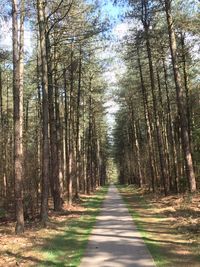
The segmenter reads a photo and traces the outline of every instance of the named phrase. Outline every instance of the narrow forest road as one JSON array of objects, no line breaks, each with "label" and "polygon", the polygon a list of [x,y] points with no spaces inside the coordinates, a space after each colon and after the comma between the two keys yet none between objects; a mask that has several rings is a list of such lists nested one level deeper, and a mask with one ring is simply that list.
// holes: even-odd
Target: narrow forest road
[{"label": "narrow forest road", "polygon": [[115,186],[111,185],[109,189],[108,193],[103,203],[103,206],[100,214],[97,218],[97,221],[89,239],[89,243],[84,256],[79,267],[135,267],[156,266],[147,248],[142,239],[140,234],[137,230],[123,200],[119,194]]}]

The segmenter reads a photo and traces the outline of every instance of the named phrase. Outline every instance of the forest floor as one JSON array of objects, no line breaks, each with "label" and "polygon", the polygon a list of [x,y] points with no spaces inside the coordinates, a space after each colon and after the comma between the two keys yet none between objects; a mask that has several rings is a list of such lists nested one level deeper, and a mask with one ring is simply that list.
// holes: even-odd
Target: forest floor
[{"label": "forest floor", "polygon": [[141,190],[132,186],[123,187],[119,186],[119,189],[123,197],[128,205],[129,209],[138,228],[142,233],[143,238],[149,249],[155,261],[157,266],[176,267],[200,267],[200,194],[190,195],[192,194],[183,194],[164,197],[159,195],[155,195],[144,190]]},{"label": "forest floor", "polygon": [[[81,194],[80,202],[70,207],[65,204],[62,212],[55,212],[50,209],[49,216],[49,221],[47,226],[45,229],[40,227],[39,220],[31,221],[26,222],[26,230],[24,234],[17,236],[14,233],[14,222],[8,220],[4,223],[0,222],[0,267],[24,266],[57,266],[61,267],[68,266],[78,266],[82,255],[87,243],[87,240],[94,224],[102,202],[107,191],[107,187],[99,189],[94,195],[86,196]],[[81,235],[79,234],[81,230]]]}]

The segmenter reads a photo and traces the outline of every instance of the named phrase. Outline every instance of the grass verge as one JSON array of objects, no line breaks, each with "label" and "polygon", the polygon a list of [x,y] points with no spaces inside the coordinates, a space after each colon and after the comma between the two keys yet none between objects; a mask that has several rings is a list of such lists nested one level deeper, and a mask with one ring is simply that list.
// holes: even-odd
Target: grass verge
[{"label": "grass verge", "polygon": [[[176,267],[180,266],[183,267],[200,266],[199,244],[197,236],[194,233],[190,235],[187,233],[179,231],[181,220],[178,215],[179,209],[175,209],[174,202],[174,197],[155,199],[155,197],[147,195],[141,190],[133,186],[117,186],[126,203],[136,225],[141,234],[143,239],[147,246],[155,262],[157,267]],[[176,197],[176,201],[180,200],[180,198]]]},{"label": "grass verge", "polygon": [[105,194],[107,192],[107,188],[105,187],[96,193],[95,197],[88,198],[83,198],[83,205],[86,209],[83,215],[77,219],[72,219],[67,222],[67,225],[63,232],[59,235],[57,235],[52,239],[47,238],[45,243],[42,248],[43,255],[46,260],[47,261],[39,266],[49,266],[49,260],[55,266],[63,267],[67,266],[74,267],[78,266],[86,246],[88,238],[96,220],[96,216],[98,215],[101,204]]},{"label": "grass verge", "polygon": [[44,229],[40,228],[39,224],[33,223],[33,227],[31,227],[21,236],[13,236],[14,226],[15,225],[7,226],[0,232],[0,241],[3,246],[0,249],[0,266],[38,266],[43,267],[47,266],[72,267],[77,267],[86,247],[88,238],[95,222],[108,187],[103,187],[93,195],[89,196],[81,196],[81,200],[80,203],[72,207],[66,207],[62,212],[58,213],[51,211],[50,218],[47,228]]}]

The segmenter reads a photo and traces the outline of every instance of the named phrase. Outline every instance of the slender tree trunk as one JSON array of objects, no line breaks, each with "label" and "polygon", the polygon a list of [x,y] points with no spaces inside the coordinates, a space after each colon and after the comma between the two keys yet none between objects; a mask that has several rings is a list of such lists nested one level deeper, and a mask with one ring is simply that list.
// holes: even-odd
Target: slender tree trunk
[{"label": "slender tree trunk", "polygon": [[80,175],[80,109],[81,91],[81,87],[82,63],[82,49],[80,45],[79,64],[79,71],[78,84],[77,101],[77,112],[76,117],[77,115],[76,126],[76,190],[75,195],[76,193],[76,198],[78,198],[79,191]]},{"label": "slender tree trunk", "polygon": [[68,187],[68,204],[71,205],[72,205],[73,197],[73,189],[74,171],[74,137],[73,139],[74,135],[74,78],[73,59],[74,54],[73,47],[73,42],[71,45],[71,58],[70,77],[70,91],[69,110],[69,168]]},{"label": "slender tree trunk", "polygon": [[163,155],[165,159],[165,166],[166,174],[165,172],[166,185],[166,189],[167,191],[171,190],[172,186],[172,178],[170,170],[170,159],[168,141],[165,129],[166,129],[166,118],[164,110],[164,106],[162,92],[161,84],[160,75],[158,68],[156,68],[157,79],[158,87],[158,104],[159,102],[158,109],[158,118],[160,126],[161,132],[161,136],[163,147]]},{"label": "slender tree trunk", "polygon": [[175,185],[175,189],[178,194],[180,189],[179,186],[179,181],[177,165],[177,154],[175,142],[175,137],[173,127],[172,117],[172,113],[170,101],[168,83],[168,75],[164,59],[163,60],[163,68],[164,74],[165,88],[167,100],[167,111],[168,115],[169,133],[169,138],[171,145],[171,153],[172,157],[171,157],[173,172],[174,179]]},{"label": "slender tree trunk", "polygon": [[166,166],[163,153],[163,146],[161,134],[160,130],[160,126],[158,118],[157,105],[157,101],[155,91],[156,91],[153,66],[152,58],[151,49],[149,38],[149,33],[148,29],[145,24],[144,29],[145,27],[146,39],[146,44],[148,59],[150,75],[151,87],[151,89],[153,104],[154,117],[155,123],[156,133],[158,145],[159,159],[160,163],[161,179],[162,182],[165,195],[167,195],[166,175]]},{"label": "slender tree trunk", "polygon": [[16,234],[20,234],[20,233],[24,232],[23,195],[22,189],[23,177],[23,78],[24,70],[23,66],[24,52],[24,2],[25,1],[21,0],[20,5],[21,3],[20,16],[20,28],[18,34],[18,4],[16,0],[13,0],[12,4],[13,22],[13,85],[14,107],[14,164],[15,186],[15,194],[16,212],[16,216],[17,222],[15,230]]},{"label": "slender tree trunk", "polygon": [[39,197],[41,190],[41,180],[42,160],[42,133],[41,129],[42,127],[41,122],[42,116],[42,112],[41,93],[41,65],[42,67],[41,60],[41,51],[40,47],[39,36],[37,36],[38,40],[37,41],[37,119],[38,123],[37,132],[37,156],[38,170],[37,174],[38,174],[39,183],[37,185],[37,208],[39,211]]},{"label": "slender tree trunk", "polygon": [[139,184],[140,187],[143,187],[143,180],[141,168],[141,156],[139,144],[138,137],[138,133],[137,126],[135,121],[135,119],[133,123],[134,133],[135,144],[136,150],[136,154],[137,166],[138,170]]},{"label": "slender tree trunk", "polygon": [[148,104],[146,88],[144,84],[144,81],[142,69],[140,58],[139,48],[137,45],[137,58],[139,70],[140,75],[141,85],[143,100],[144,112],[146,125],[147,131],[147,141],[148,145],[149,161],[151,177],[151,181],[153,193],[155,190],[155,175],[154,170],[153,151],[153,142],[151,125],[149,112],[148,108]]},{"label": "slender tree trunk", "polygon": [[[50,152],[51,150],[50,157],[51,161],[50,172],[50,182],[52,195],[54,203],[54,210],[58,211],[61,210],[62,206],[61,195],[61,190],[59,176],[59,166],[58,149],[58,145],[57,135],[58,137],[57,128],[57,124],[55,111],[54,98],[54,90],[56,96],[56,91],[59,88],[55,88],[55,75],[53,75],[52,64],[53,66],[52,61],[51,48],[50,39],[49,35],[46,34],[46,47],[47,55],[48,77],[48,89],[49,111],[49,116],[50,138]],[[56,104],[56,99],[55,102]]]},{"label": "slender tree trunk", "polygon": [[195,174],[194,172],[192,156],[191,151],[189,134],[188,127],[188,121],[185,102],[184,93],[181,81],[181,77],[178,64],[176,38],[173,23],[173,18],[171,12],[171,1],[169,0],[165,0],[165,8],[168,26],[169,41],[170,45],[171,54],[173,69],[175,83],[176,89],[177,103],[178,111],[180,119],[181,135],[182,147],[183,149],[186,166],[186,171],[189,184],[189,187],[191,192],[195,192],[197,190]]},{"label": "slender tree trunk", "polygon": [[88,134],[88,138],[87,143],[88,141],[87,148],[87,187],[87,194],[91,194],[89,193],[93,190],[92,186],[93,182],[92,163],[92,141],[91,143],[92,137],[92,79],[90,76],[89,87],[89,101],[88,105],[89,109],[89,117]]},{"label": "slender tree trunk", "polygon": [[0,124],[3,129],[3,93],[2,78],[2,70],[0,65]]},{"label": "slender tree trunk", "polygon": [[190,143],[190,146],[192,141],[191,138],[192,138],[191,133],[191,119],[192,121],[191,115],[192,113],[190,109],[191,105],[190,104],[190,97],[189,84],[188,77],[187,64],[186,49],[185,40],[185,36],[183,32],[181,32],[181,39],[182,57],[183,68],[184,82],[186,98],[186,103],[187,115],[188,127],[188,131]]},{"label": "slender tree trunk", "polygon": [[87,151],[86,146],[86,139],[85,134],[86,136],[85,125],[85,98],[83,95],[83,133],[82,150],[83,148],[82,152],[83,164],[82,162],[83,166],[83,178],[84,194],[88,193],[87,192],[87,168],[86,151]]},{"label": "slender tree trunk", "polygon": [[[57,62],[55,65],[55,72],[56,70],[55,77],[55,105],[56,131],[57,137],[56,135],[57,143],[57,148],[58,166],[58,170],[56,182],[56,201],[57,205],[56,206],[56,210],[60,210],[62,209],[63,199],[62,201],[63,183],[63,168],[62,164],[63,160],[63,149],[62,151],[63,143],[63,138],[61,121],[60,112],[59,89],[57,73]],[[55,50],[55,61],[57,61],[57,53]]]},{"label": "slender tree trunk", "polygon": [[41,210],[40,212],[42,225],[45,226],[48,219],[48,201],[49,179],[49,129],[48,125],[49,119],[49,114],[48,91],[48,77],[47,62],[46,45],[45,22],[45,13],[44,9],[43,2],[42,0],[37,0],[38,16],[39,29],[40,37],[41,62],[42,64],[42,109],[43,123],[42,127],[43,139],[42,162],[42,172],[41,205]]},{"label": "slender tree trunk", "polygon": [[[69,161],[69,107],[67,91],[67,78],[66,76],[67,74],[65,69],[63,74],[64,76],[64,100],[65,104],[64,113],[65,120],[64,118],[65,124],[65,158],[66,162],[65,173],[65,178],[67,186],[67,192],[69,197],[69,184],[70,178]],[[69,203],[69,198],[68,201]]]}]

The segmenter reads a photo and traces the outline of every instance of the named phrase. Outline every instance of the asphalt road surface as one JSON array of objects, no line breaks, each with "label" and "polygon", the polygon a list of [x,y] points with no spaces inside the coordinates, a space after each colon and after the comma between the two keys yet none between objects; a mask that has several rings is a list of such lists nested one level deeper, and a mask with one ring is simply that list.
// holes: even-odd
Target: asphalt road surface
[{"label": "asphalt road surface", "polygon": [[155,267],[155,264],[134,223],[122,198],[114,185],[111,185],[105,199],[100,213],[98,217],[94,228],[89,239],[88,245],[79,267],[147,267]]}]

